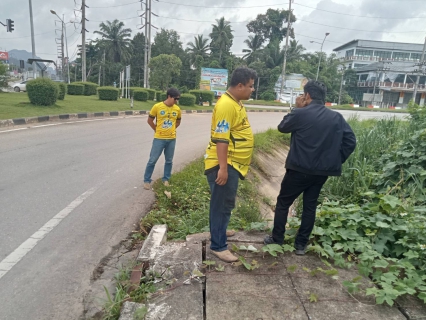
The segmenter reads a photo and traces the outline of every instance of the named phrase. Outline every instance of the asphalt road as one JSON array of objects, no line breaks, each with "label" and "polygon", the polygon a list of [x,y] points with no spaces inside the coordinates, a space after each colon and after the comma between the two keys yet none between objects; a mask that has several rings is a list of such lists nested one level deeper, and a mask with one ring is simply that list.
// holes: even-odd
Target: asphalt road
[{"label": "asphalt road", "polygon": [[[146,116],[125,118],[79,121],[67,123],[54,123],[43,126],[22,127],[11,130],[2,128],[0,135],[0,320],[77,319],[83,312],[83,295],[90,286],[90,280],[94,270],[103,257],[133,230],[133,225],[148,211],[154,200],[153,192],[142,189],[143,174],[151,146],[153,135],[152,129],[146,124]],[[174,171],[178,170],[190,161],[202,155],[208,142],[211,114],[184,114],[181,126],[178,130],[177,148],[175,154]],[[265,130],[278,124],[284,113],[249,113],[249,119],[255,132]],[[390,116],[382,113],[360,112],[359,117],[364,118]],[[153,179],[159,178],[165,161],[160,159],[154,172]],[[343,111],[346,117],[354,113]]]}]

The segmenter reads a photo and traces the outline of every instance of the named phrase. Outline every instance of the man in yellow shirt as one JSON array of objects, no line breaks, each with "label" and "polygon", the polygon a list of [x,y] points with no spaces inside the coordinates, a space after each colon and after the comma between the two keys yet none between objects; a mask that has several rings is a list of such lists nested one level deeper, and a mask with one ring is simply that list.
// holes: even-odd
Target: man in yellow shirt
[{"label": "man in yellow shirt", "polygon": [[209,218],[210,222],[211,244],[210,248],[213,254],[225,262],[233,262],[239,260],[227,248],[227,240],[226,231],[233,208],[234,210],[239,178],[243,180],[247,173],[251,160],[254,142],[253,135],[242,100],[248,100],[254,90],[255,71],[246,67],[240,67],[233,72],[229,89],[218,101],[213,111],[211,127],[211,140],[207,148],[205,156],[205,171],[211,192],[210,209]]},{"label": "man in yellow shirt", "polygon": [[[176,130],[179,126],[181,122],[181,110],[176,104],[180,97],[179,90],[172,88],[167,91],[167,98],[165,101],[155,104],[150,111],[148,119],[148,123],[155,133],[149,160],[147,164],[144,176],[144,189],[151,190],[151,177],[155,167],[155,165],[163,151],[165,157],[164,174],[162,180],[165,186],[169,186],[169,182],[171,175],[174,153],[176,142]],[[154,124],[154,119],[156,120]]]}]

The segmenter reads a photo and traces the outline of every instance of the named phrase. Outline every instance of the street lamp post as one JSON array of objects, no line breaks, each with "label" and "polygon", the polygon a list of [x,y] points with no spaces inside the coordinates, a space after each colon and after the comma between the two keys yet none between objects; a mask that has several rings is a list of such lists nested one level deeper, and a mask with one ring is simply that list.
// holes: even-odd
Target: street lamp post
[{"label": "street lamp post", "polygon": [[321,44],[319,60],[318,67],[317,69],[316,80],[318,80],[320,67],[322,56],[322,52],[324,41],[325,43],[326,37],[331,33],[326,33],[324,38],[322,42],[323,43],[321,43],[314,41],[309,41],[312,43],[316,43]]},{"label": "street lamp post", "polygon": [[70,77],[69,62],[68,47],[67,43],[66,26],[63,20],[63,19],[60,18],[54,10],[50,10],[50,12],[58,17],[58,18],[62,23],[62,30],[64,31],[65,35],[65,41],[67,57],[67,77],[68,83],[70,83]]}]

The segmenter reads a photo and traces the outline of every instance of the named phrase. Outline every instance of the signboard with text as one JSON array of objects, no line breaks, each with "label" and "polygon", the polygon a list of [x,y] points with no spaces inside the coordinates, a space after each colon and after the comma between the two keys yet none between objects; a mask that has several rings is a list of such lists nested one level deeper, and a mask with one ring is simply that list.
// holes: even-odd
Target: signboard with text
[{"label": "signboard with text", "polygon": [[201,68],[201,73],[200,90],[207,90],[215,92],[215,96],[221,96],[226,92],[227,88],[228,74],[228,69],[205,68]]}]

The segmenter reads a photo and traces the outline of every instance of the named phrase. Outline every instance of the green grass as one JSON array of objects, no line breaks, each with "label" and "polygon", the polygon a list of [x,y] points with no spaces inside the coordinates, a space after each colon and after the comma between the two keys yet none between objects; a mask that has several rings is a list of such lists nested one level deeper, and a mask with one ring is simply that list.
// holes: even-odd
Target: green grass
[{"label": "green grass", "polygon": [[[126,99],[120,99],[117,101],[102,101],[98,99],[98,96],[76,96],[66,95],[65,100],[62,101],[58,100],[55,105],[46,107],[42,106],[35,106],[30,104],[27,93],[22,92],[20,93],[0,93],[0,119],[10,119],[28,117],[65,114],[72,113],[99,112],[120,111],[131,110],[130,105],[130,100]],[[142,102],[138,101],[134,101],[133,110],[149,110],[156,102],[152,101]],[[201,109],[204,110],[212,109],[214,107],[189,107],[179,106],[183,110]]]},{"label": "green grass", "polygon": [[275,106],[280,106],[287,107],[290,105],[286,103],[283,103],[275,101],[256,100],[246,100],[248,101],[243,101],[243,104],[246,105],[258,105]]}]

